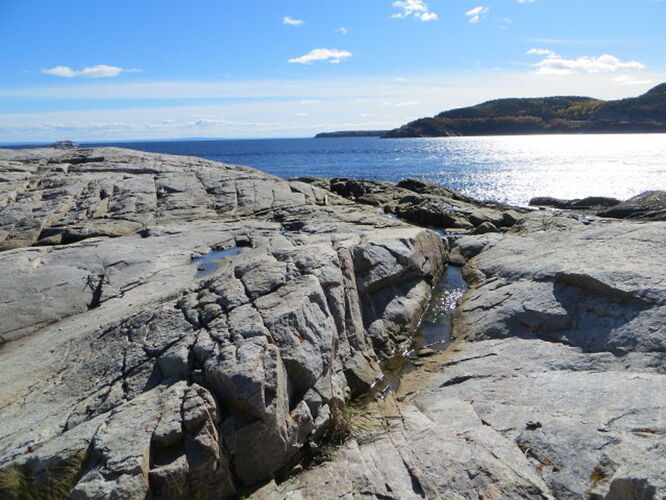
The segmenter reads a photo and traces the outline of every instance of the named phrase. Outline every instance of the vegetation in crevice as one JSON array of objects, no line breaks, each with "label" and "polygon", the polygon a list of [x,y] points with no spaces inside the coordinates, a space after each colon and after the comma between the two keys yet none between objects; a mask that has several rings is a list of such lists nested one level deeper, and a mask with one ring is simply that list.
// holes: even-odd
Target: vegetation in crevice
[{"label": "vegetation in crevice", "polygon": [[57,500],[68,499],[71,491],[83,475],[87,460],[87,452],[81,452],[70,459],[62,462],[46,471],[43,478],[35,478],[27,466],[10,466],[0,471],[0,498],[15,500]]}]

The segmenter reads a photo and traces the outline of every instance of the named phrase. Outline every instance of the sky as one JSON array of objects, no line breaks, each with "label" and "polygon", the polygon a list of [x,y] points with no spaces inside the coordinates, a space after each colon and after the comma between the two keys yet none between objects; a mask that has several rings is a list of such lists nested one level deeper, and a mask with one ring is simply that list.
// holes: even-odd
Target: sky
[{"label": "sky", "polygon": [[586,95],[606,99],[635,96],[666,80],[666,0],[157,0],[0,0],[0,143],[64,140],[87,141],[140,140],[184,138],[240,138],[307,137],[323,131],[394,128],[417,118],[495,98],[559,95]]}]

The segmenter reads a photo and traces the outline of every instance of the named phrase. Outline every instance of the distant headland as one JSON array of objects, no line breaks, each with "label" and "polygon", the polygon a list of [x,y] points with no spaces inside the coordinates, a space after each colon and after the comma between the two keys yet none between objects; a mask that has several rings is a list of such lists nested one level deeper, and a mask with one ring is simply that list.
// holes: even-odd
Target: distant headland
[{"label": "distant headland", "polygon": [[325,138],[357,137],[380,137],[385,135],[391,131],[387,130],[360,130],[358,131],[340,131],[320,133],[314,137],[318,139]]},{"label": "distant headland", "polygon": [[435,116],[416,120],[390,131],[377,131],[337,132],[319,135],[315,137],[359,137],[378,136],[386,138],[465,136],[589,133],[647,133],[666,132],[666,82],[637,97],[606,101],[589,97],[571,96],[562,96],[538,98],[511,98],[492,100],[478,105],[446,111]]}]

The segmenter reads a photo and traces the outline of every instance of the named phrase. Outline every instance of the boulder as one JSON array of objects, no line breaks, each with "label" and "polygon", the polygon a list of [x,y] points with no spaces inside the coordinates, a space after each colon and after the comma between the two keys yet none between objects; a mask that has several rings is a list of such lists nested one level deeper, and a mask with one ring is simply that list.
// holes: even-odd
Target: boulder
[{"label": "boulder", "polygon": [[621,201],[617,199],[609,197],[592,196],[581,199],[561,199],[549,197],[537,197],[530,199],[529,204],[531,206],[536,206],[549,207],[561,209],[568,209],[572,210],[579,209],[598,209],[612,207],[621,203]]},{"label": "boulder", "polygon": [[653,220],[666,221],[666,191],[648,191],[623,202],[606,211],[599,212],[598,215],[605,217],[609,217],[623,219],[630,219]]}]

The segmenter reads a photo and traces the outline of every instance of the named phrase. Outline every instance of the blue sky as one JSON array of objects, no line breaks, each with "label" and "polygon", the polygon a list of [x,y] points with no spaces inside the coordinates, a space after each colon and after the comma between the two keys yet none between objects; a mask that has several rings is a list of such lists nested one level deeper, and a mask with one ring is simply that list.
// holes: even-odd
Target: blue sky
[{"label": "blue sky", "polygon": [[497,97],[572,94],[609,98],[637,95],[666,79],[666,0],[301,0],[194,0],[72,1],[0,0],[0,142],[82,140],[150,139],[188,137],[301,137],[325,130],[397,127],[408,120]]}]

